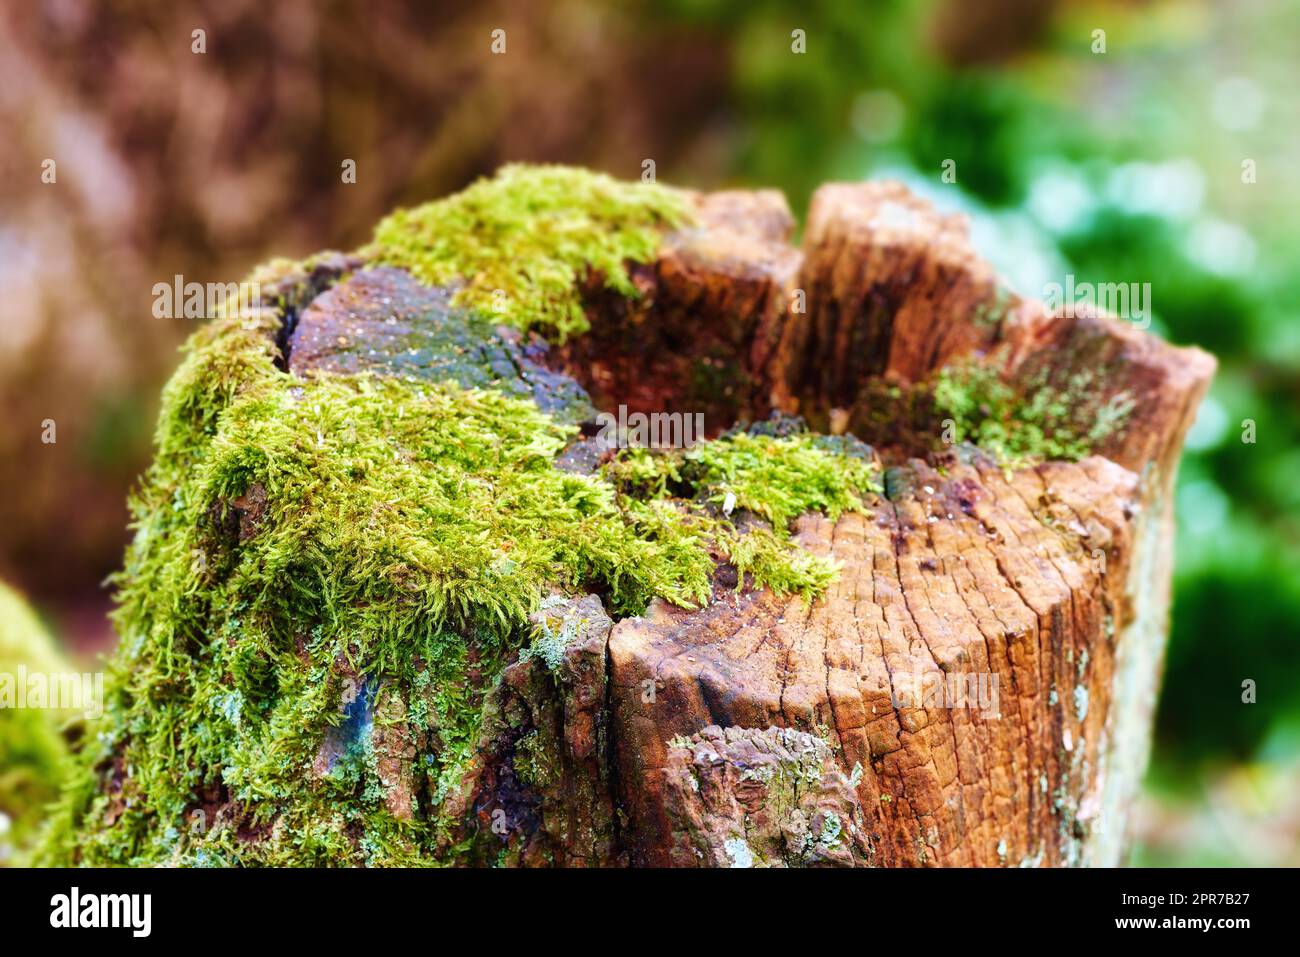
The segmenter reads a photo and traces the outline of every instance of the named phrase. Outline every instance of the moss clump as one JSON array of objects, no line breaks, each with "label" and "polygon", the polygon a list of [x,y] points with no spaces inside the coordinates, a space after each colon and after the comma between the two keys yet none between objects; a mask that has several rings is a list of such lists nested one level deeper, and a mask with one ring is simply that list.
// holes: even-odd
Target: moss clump
[{"label": "moss clump", "polygon": [[653,450],[638,447],[623,451],[611,471],[618,480],[654,498],[670,494],[699,499],[718,505],[750,511],[768,521],[780,534],[786,532],[791,521],[808,511],[823,511],[833,520],[846,511],[865,511],[865,494],[880,494],[879,468],[872,460],[846,452],[847,443],[805,431],[787,435],[764,434],[761,427],[749,432],[735,432],[688,450]]},{"label": "moss clump", "polygon": [[[65,712],[46,708],[16,707],[12,701],[0,705],[0,865],[21,863],[49,803],[56,798],[67,772],[67,746],[59,728],[73,716]],[[54,674],[70,672],[34,613],[12,589],[0,582],[0,680],[13,685],[18,681],[20,664],[30,673]]]},{"label": "moss clump", "polygon": [[554,783],[553,777],[554,773],[548,763],[549,756],[540,734],[534,729],[521,737],[515,744],[514,768],[521,781],[533,788],[543,789]]},{"label": "moss clump", "polygon": [[373,245],[363,253],[384,264],[405,267],[424,282],[439,285],[463,281],[457,301],[523,330],[535,328],[563,339],[590,328],[580,300],[579,285],[588,274],[600,274],[606,286],[629,298],[638,294],[626,270],[627,261],[647,261],[655,255],[663,230],[689,221],[688,203],[682,194],[656,184],[626,183],[578,168],[510,165],[453,196],[414,209],[397,211],[378,225]]},{"label": "moss clump", "polygon": [[1043,460],[1079,461],[1123,424],[1135,403],[1127,394],[1113,395],[1102,404],[1088,396],[1095,377],[1089,369],[1073,374],[1062,388],[1049,383],[1045,372],[1030,376],[1018,390],[1002,380],[994,369],[971,362],[953,364],[939,371],[933,386],[933,401],[939,418],[951,419],[956,429],[952,441],[974,443],[1006,465]]},{"label": "moss clump", "polygon": [[[747,574],[779,593],[794,592],[810,597],[824,590],[835,577],[836,564],[791,547],[788,528],[795,518],[809,511],[821,511],[834,521],[845,511],[866,512],[865,495],[882,492],[877,464],[844,450],[845,443],[804,431],[786,435],[765,434],[764,425],[751,432],[736,432],[688,450],[627,449],[607,468],[613,480],[636,498],[653,504],[673,497],[711,506],[710,510],[693,509],[689,518],[739,572],[738,587],[742,587]],[[768,527],[750,525],[743,533],[729,520],[733,513],[757,515]]]}]

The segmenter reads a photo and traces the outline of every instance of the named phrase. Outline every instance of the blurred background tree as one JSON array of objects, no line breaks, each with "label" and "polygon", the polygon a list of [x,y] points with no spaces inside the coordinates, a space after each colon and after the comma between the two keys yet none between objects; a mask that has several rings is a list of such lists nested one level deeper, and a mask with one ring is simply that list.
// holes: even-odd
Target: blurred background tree
[{"label": "blurred background tree", "polygon": [[[1300,224],[1300,107],[1294,39],[1300,29],[1300,4],[1270,0],[1096,3],[1061,0],[668,0],[450,3],[174,2],[51,0],[4,6],[0,24],[0,280],[5,290],[0,342],[0,575],[24,587],[66,640],[84,650],[108,644],[101,579],[121,560],[127,487],[146,462],[157,394],[191,325],[150,315],[154,282],[235,280],[262,258],[360,244],[387,209],[447,193],[508,160],[575,162],[633,179],[654,158],[661,180],[695,186],[780,186],[799,215],[818,182],[890,175],[970,218],[977,244],[1023,294],[1041,295],[1046,282],[1149,282],[1157,333],[1214,350],[1222,369],[1194,427],[1180,478],[1177,595],[1141,861],[1300,862],[1300,670],[1295,625],[1300,613]],[[40,183],[43,159],[57,160],[57,185]],[[44,419],[58,422],[57,445],[40,443]],[[490,53],[491,30],[506,30],[506,53]],[[343,160],[357,162],[356,184],[340,181]],[[207,53],[192,53],[193,30],[206,30]],[[1257,683],[1257,704],[1241,702],[1245,680]]]}]

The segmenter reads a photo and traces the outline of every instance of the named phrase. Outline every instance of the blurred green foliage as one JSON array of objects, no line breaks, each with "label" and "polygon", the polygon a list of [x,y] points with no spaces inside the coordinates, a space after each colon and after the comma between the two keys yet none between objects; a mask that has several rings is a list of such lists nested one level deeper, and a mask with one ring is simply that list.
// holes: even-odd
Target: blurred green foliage
[{"label": "blurred green foliage", "polygon": [[15,706],[18,685],[28,672],[49,675],[69,671],[46,629],[20,595],[0,581],[0,673],[7,679],[10,701],[0,709],[0,867],[25,861],[46,806],[57,798],[60,781],[66,772],[67,744],[59,729],[76,718],[72,713],[44,707]]}]

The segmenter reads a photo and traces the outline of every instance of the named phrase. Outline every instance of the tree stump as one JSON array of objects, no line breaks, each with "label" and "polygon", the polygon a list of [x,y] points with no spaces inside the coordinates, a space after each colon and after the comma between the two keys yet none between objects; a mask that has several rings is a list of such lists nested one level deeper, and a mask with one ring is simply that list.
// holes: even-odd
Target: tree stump
[{"label": "tree stump", "polygon": [[[572,335],[494,322],[467,274],[442,281],[377,244],[275,270],[263,291],[273,306],[209,332],[208,343],[242,337],[279,363],[276,382],[403,380],[508,394],[574,430],[546,457],[578,487],[617,483],[616,450],[596,413],[701,413],[707,437],[810,435],[881,477],[856,508],[807,510],[787,529],[795,551],[834,563],[823,588],[769,588],[727,547],[713,547],[707,593],[690,601],[660,580],[641,614],[620,613],[614,586],[557,581],[489,643],[470,623],[485,572],[457,585],[467,605],[436,620],[464,638],[453,673],[423,644],[394,666],[390,646],[354,642],[332,657],[317,651],[332,615],[404,608],[388,585],[423,588],[414,559],[373,563],[376,586],[337,611],[292,556],[283,559],[284,606],[226,599],[260,541],[294,521],[313,529],[295,548],[334,553],[310,494],[290,512],[276,504],[296,480],[276,471],[278,432],[248,437],[260,419],[230,420],[250,364],[226,362],[215,412],[194,398],[194,370],[179,372],[163,422],[198,423],[204,452],[175,454],[207,477],[200,491],[156,476],[136,512],[142,529],[124,574],[123,669],[149,669],[147,680],[121,676],[109,710],[110,744],[82,758],[87,771],[47,849],[50,860],[204,863],[457,863],[712,866],[787,865],[932,866],[1113,865],[1121,861],[1126,813],[1145,767],[1167,625],[1172,549],[1171,487],[1184,436],[1214,369],[1213,359],[1089,310],[1058,316],[1005,290],[970,246],[962,219],[942,215],[895,183],[822,186],[798,249],[785,199],[773,192],[674,193],[684,214],[657,227],[646,255],[627,255],[624,282],[595,265],[574,275],[584,325]],[[181,612],[155,607],[136,585],[157,578],[156,556],[187,560],[197,541],[205,564]],[[222,708],[240,714],[172,752],[137,722],[167,707],[206,726]],[[714,485],[697,496],[710,519],[763,529],[762,517],[722,505]],[[293,696],[320,696],[321,723],[282,729]],[[184,780],[178,790],[132,780],[143,760]],[[150,527],[175,496],[200,498],[184,521]],[[378,529],[409,502],[375,498],[368,513]],[[271,637],[248,651],[239,634],[253,620]],[[466,723],[448,712],[451,688],[463,686]],[[239,470],[211,464],[238,442]],[[245,734],[239,757],[212,738]],[[331,557],[356,578],[360,557]],[[465,228],[505,241],[471,216]],[[184,679],[160,665],[183,657]],[[258,555],[257,575],[282,558]]]}]

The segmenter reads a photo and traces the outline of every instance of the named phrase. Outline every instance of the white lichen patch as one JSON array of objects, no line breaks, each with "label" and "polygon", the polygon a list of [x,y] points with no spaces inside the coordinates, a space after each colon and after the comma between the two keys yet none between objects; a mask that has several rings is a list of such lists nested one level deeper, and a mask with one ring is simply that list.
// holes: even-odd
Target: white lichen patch
[{"label": "white lichen patch", "polygon": [[730,838],[725,841],[724,846],[731,862],[730,866],[734,868],[750,868],[754,866],[754,856],[748,844],[741,838]]}]

